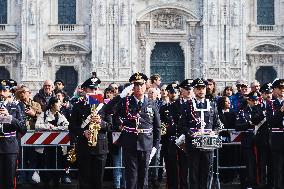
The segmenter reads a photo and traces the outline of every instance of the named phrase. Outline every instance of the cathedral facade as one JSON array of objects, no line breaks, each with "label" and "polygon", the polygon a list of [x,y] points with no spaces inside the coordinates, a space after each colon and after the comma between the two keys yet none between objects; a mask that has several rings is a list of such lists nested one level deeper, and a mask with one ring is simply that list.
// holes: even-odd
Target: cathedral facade
[{"label": "cathedral facade", "polygon": [[159,73],[165,83],[175,80],[200,77],[215,79],[220,87],[233,84],[238,79],[246,79],[250,81],[257,79],[261,82],[271,81],[277,77],[283,78],[284,74],[284,0],[83,0],[0,0],[0,78],[12,78],[27,85],[34,91],[38,90],[45,79],[61,79],[69,86],[68,91],[72,91],[76,86],[90,76],[95,71],[105,86],[110,82],[125,83],[131,74],[138,71],[150,75],[154,73]]}]

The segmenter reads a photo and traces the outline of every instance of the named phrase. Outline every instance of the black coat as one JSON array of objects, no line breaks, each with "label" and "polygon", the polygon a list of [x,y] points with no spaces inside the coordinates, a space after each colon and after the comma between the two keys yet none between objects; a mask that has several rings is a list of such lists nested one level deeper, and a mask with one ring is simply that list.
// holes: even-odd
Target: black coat
[{"label": "black coat", "polygon": [[[22,117],[21,111],[19,106],[13,103],[9,103],[4,107],[6,107],[10,115],[12,115],[12,120],[11,124],[5,123],[3,125],[3,132],[6,133],[16,132],[18,134],[23,134],[26,132],[26,128],[24,124],[23,115]],[[0,138],[0,154],[14,154],[19,152],[19,146],[18,141],[16,137],[11,137],[7,138]],[[3,136],[2,130],[0,128],[0,137],[1,135]]]},{"label": "black coat", "polygon": [[[197,121],[200,117],[201,116],[200,112],[194,111],[192,107],[193,100],[195,99],[191,100],[186,101],[183,105],[184,106],[182,114],[180,120],[180,124],[179,124],[182,128],[184,134],[185,134],[188,147],[188,151],[193,149],[192,143],[192,139],[194,139],[190,136],[194,133],[190,130],[193,128],[201,128],[201,124]],[[204,112],[204,122],[206,123],[205,128],[206,129],[210,129],[215,130],[222,127],[222,124],[219,118],[216,103],[213,101],[209,101],[208,105],[206,100],[203,107],[205,108],[210,105],[210,107],[211,107],[209,111]]]},{"label": "black coat", "polygon": [[82,100],[74,104],[71,115],[70,122],[70,130],[73,135],[77,137],[77,143],[78,149],[77,147],[78,152],[88,153],[96,155],[97,154],[107,154],[108,152],[108,147],[107,132],[109,129],[111,121],[108,121],[109,117],[105,117],[103,111],[99,111],[99,115],[101,116],[102,120],[101,125],[100,123],[101,128],[98,133],[97,139],[98,137],[97,146],[93,147],[88,146],[88,142],[86,137],[83,134],[84,131],[89,129],[89,124],[87,124],[85,128],[81,128],[82,123],[83,123],[91,113],[91,109],[90,105],[85,102],[87,101]]},{"label": "black coat", "polygon": [[[119,103],[117,107],[117,111],[118,115],[117,118],[122,121],[121,124],[128,127],[132,128],[136,128],[136,121],[128,119],[129,115],[134,115],[139,114],[140,117],[139,122],[138,129],[152,129],[152,133],[139,133],[141,134],[131,133],[123,130],[118,140],[118,144],[125,148],[132,150],[151,151],[152,147],[156,147],[158,149],[160,141],[161,136],[160,125],[160,117],[158,109],[155,102],[151,100],[144,96],[144,101],[140,112],[138,113],[138,106],[136,100],[133,95],[122,99]],[[129,105],[127,108],[126,104],[127,100],[129,101]],[[129,114],[127,116],[127,109]]]}]

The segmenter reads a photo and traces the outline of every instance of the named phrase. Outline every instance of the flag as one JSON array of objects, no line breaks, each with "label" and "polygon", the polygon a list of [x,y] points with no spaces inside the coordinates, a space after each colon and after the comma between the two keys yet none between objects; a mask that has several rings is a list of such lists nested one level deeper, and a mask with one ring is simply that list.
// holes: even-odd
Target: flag
[{"label": "flag", "polygon": [[104,102],[104,100],[102,94],[99,94],[87,93],[86,97],[87,95],[87,98],[88,104],[93,105],[97,105],[95,106],[99,105],[99,104]]}]

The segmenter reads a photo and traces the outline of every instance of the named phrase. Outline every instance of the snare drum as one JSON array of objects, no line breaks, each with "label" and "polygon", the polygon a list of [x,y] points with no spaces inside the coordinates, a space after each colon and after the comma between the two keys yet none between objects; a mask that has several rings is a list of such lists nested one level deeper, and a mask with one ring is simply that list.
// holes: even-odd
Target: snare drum
[{"label": "snare drum", "polygon": [[195,148],[198,148],[203,150],[210,151],[215,149],[223,147],[222,146],[222,141],[217,134],[213,134],[215,135],[205,133],[201,133],[197,135],[196,135],[192,141],[192,143]]}]

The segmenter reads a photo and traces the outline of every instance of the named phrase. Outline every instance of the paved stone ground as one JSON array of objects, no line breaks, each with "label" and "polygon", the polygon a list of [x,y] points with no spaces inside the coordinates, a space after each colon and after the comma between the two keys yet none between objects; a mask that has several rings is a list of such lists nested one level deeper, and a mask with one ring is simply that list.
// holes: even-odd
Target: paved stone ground
[{"label": "paved stone ground", "polygon": [[[59,189],[79,189],[78,185],[76,180],[73,180],[72,184],[61,184]],[[25,185],[17,186],[17,189],[43,189],[43,186],[41,184],[37,185],[23,184]],[[221,189],[238,189],[241,187],[237,184],[221,184]],[[106,181],[104,184],[104,189],[113,189],[113,186],[111,181]],[[165,183],[162,183],[160,187],[152,188],[150,189],[166,189]],[[213,186],[212,189],[217,189],[217,187],[215,186]],[[52,187],[50,188],[52,189]]]}]

